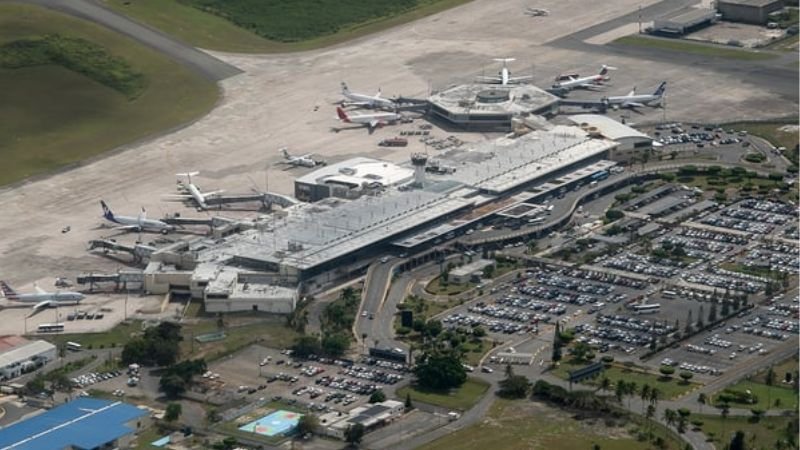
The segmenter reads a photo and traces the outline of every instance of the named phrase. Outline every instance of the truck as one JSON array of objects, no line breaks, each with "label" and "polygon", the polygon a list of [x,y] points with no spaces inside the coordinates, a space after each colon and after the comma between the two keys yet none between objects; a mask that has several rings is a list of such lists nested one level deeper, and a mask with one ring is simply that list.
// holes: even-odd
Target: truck
[{"label": "truck", "polygon": [[404,138],[395,137],[391,138],[385,139],[379,142],[378,146],[389,147],[404,147],[408,145],[408,140]]}]

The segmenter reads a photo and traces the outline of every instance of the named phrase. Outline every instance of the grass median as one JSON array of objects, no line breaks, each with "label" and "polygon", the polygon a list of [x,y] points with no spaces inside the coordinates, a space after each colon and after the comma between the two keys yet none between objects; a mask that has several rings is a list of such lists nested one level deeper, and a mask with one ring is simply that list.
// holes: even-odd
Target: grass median
[{"label": "grass median", "polygon": [[69,165],[111,149],[186,123],[207,113],[216,102],[219,93],[216,85],[157,52],[96,24],[36,6],[16,4],[0,4],[0,71],[0,85],[5,87],[0,109],[0,146],[3,150],[5,170],[0,173],[0,186]]},{"label": "grass median", "polygon": [[715,57],[747,61],[756,61],[773,59],[777,56],[770,53],[759,52],[741,49],[727,48],[716,45],[708,45],[688,42],[684,40],[676,39],[659,38],[643,36],[626,36],[613,41],[613,44],[660,50],[665,50],[692,54],[700,56]]},{"label": "grass median", "polygon": [[404,400],[409,393],[413,402],[417,401],[450,409],[463,411],[467,410],[479,401],[481,397],[485,394],[489,387],[488,383],[475,378],[468,378],[466,382],[459,388],[446,392],[442,392],[425,390],[413,385],[409,386],[405,386],[397,390],[396,395],[400,400]]}]

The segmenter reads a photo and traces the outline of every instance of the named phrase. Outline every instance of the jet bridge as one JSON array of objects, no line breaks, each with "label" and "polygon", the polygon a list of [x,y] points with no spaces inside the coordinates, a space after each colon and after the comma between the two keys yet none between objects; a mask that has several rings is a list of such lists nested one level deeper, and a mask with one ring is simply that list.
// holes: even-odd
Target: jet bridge
[{"label": "jet bridge", "polygon": [[104,250],[104,252],[112,251],[123,252],[131,254],[136,262],[139,262],[149,257],[152,253],[156,251],[155,247],[140,244],[136,244],[133,246],[122,244],[112,240],[102,239],[104,240],[91,240],[88,244],[88,250],[91,251],[99,248]]}]

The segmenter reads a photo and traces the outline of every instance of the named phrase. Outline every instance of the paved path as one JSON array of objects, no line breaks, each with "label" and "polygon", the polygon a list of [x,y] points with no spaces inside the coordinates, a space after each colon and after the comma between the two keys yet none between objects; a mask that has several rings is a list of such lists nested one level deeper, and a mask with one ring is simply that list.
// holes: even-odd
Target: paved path
[{"label": "paved path", "polygon": [[207,78],[214,81],[219,81],[243,72],[235,67],[177,40],[169,35],[132,20],[105,7],[97,1],[89,0],[17,0],[22,2],[41,6],[97,23],[118,32],[160,52]]}]

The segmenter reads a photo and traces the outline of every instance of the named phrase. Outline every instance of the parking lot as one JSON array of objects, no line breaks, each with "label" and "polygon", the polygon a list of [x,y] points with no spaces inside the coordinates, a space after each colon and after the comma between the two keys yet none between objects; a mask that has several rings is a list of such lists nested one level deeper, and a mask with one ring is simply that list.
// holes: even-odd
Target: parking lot
[{"label": "parking lot", "polygon": [[358,361],[338,360],[315,357],[308,359],[292,358],[291,351],[272,349],[255,345],[211,364],[207,373],[203,374],[201,383],[218,390],[224,390],[227,394],[250,401],[267,400],[281,401],[293,406],[316,411],[328,411],[332,409],[348,409],[366,403],[371,393],[399,383],[407,377],[405,365],[368,358]]}]

